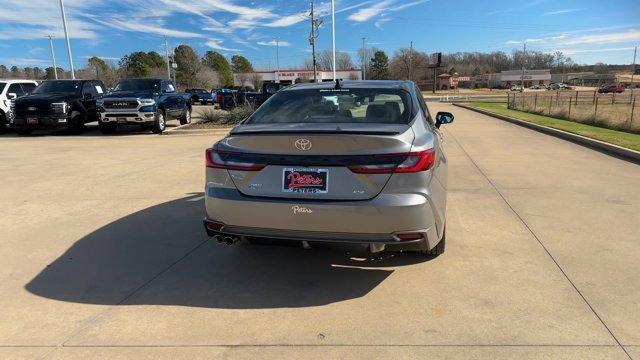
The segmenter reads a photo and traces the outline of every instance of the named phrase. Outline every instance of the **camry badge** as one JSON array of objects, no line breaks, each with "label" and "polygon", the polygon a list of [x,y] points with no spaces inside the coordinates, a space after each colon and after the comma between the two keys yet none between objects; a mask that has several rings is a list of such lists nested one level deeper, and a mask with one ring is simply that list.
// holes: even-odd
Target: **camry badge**
[{"label": "camry badge", "polygon": [[28,107],[27,110],[30,111],[35,111],[38,109],[35,107]]},{"label": "camry badge", "polygon": [[302,138],[301,139],[297,139],[294,143],[295,147],[299,150],[304,151],[310,150],[312,148],[312,144],[310,140]]}]

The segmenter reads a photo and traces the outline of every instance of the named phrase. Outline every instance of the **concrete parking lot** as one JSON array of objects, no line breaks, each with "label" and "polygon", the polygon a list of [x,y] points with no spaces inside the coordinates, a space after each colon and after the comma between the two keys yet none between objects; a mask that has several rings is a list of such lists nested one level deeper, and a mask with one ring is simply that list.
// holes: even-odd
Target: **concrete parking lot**
[{"label": "concrete parking lot", "polygon": [[143,133],[102,137],[94,130],[79,136],[0,137],[0,327],[0,358],[32,359],[95,358],[244,358],[362,358],[613,359],[640,358],[640,167],[571,143],[449,105],[432,104],[432,111],[449,110],[457,117],[445,130],[449,167],[447,252],[436,259],[406,253],[365,256],[338,249],[304,250],[300,248],[220,245],[207,239],[202,228],[203,205],[204,149],[217,139],[207,136],[160,136]]}]

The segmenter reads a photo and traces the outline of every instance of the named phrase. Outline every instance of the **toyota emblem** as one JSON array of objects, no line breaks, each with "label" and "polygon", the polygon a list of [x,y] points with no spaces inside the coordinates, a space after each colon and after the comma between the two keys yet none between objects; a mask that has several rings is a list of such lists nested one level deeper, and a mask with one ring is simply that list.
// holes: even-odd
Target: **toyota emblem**
[{"label": "toyota emblem", "polygon": [[28,107],[27,110],[30,111],[35,111],[38,109],[35,107]]},{"label": "toyota emblem", "polygon": [[310,150],[312,148],[312,144],[310,140],[302,138],[301,139],[297,139],[294,143],[295,147],[299,150],[304,151]]}]

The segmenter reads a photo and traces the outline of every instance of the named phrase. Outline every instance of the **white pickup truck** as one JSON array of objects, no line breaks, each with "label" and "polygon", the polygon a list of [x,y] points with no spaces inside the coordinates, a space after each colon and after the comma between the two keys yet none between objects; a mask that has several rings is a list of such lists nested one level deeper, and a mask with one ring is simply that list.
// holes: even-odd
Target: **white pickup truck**
[{"label": "white pickup truck", "polygon": [[6,131],[8,124],[8,117],[10,109],[10,105],[11,101],[21,96],[23,96],[31,92],[38,84],[36,81],[28,80],[4,80],[0,79],[0,133]]}]

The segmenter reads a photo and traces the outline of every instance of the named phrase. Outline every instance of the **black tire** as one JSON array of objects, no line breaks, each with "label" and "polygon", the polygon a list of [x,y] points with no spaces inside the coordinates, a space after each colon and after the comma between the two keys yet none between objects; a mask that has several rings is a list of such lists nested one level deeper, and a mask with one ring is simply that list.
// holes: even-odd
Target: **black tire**
[{"label": "black tire", "polygon": [[184,109],[183,114],[179,119],[181,125],[183,125],[191,123],[191,107],[188,106]]},{"label": "black tire", "polygon": [[6,114],[2,111],[0,111],[0,134],[4,133],[8,131],[8,123]]},{"label": "black tire", "polygon": [[108,123],[99,122],[99,128],[103,135],[104,134],[112,134],[116,132],[117,125]]},{"label": "black tire", "polygon": [[68,128],[70,132],[77,134],[81,133],[85,129],[84,125],[85,121],[85,116],[79,113],[77,114],[72,115]]},{"label": "black tire", "polygon": [[433,248],[429,250],[421,251],[419,252],[421,253],[430,256],[437,256],[443,254],[445,250],[446,236],[446,225],[443,232],[443,235],[439,243]]},{"label": "black tire", "polygon": [[15,131],[18,135],[23,136],[27,136],[31,134],[32,130],[30,129],[16,129]]},{"label": "black tire", "polygon": [[153,128],[152,130],[154,134],[160,134],[165,130],[166,126],[166,115],[163,109],[158,109],[156,112],[154,120]]}]

